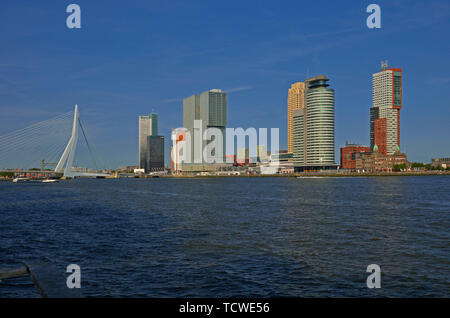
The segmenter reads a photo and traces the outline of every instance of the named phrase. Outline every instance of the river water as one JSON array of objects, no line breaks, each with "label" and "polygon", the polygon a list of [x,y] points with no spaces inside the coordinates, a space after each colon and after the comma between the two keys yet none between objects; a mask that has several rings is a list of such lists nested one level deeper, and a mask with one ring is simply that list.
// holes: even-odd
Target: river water
[{"label": "river water", "polygon": [[[446,176],[403,177],[319,178],[216,178],[90,179],[68,180],[53,184],[17,184],[0,181],[0,268],[7,268],[49,260],[60,270],[62,279],[66,277],[65,269],[68,264],[78,264],[81,269],[81,291],[85,296],[138,297],[261,297],[278,296],[301,297],[450,297],[450,177]],[[0,282],[0,297],[40,297],[28,277]],[[381,289],[368,289],[366,284],[368,264],[378,264],[381,269]]]}]

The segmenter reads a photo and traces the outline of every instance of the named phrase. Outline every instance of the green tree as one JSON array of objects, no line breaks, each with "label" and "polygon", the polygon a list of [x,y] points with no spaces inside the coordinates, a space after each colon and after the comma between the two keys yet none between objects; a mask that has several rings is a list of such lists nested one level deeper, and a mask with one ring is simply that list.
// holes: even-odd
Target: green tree
[{"label": "green tree", "polygon": [[393,171],[397,171],[396,172],[404,170],[407,168],[406,164],[397,164],[393,166]]},{"label": "green tree", "polygon": [[14,176],[14,172],[0,172],[0,176],[5,177],[12,177]]},{"label": "green tree", "polygon": [[423,163],[418,162],[414,162],[411,164],[411,168],[424,168],[425,166],[425,164]]}]

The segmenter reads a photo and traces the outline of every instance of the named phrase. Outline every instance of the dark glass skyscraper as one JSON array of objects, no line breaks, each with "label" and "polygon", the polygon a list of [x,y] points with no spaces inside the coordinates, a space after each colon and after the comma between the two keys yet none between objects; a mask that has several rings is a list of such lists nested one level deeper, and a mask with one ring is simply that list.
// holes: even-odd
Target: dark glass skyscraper
[{"label": "dark glass skyscraper", "polygon": [[145,169],[147,173],[148,172],[160,171],[164,170],[164,136],[148,136],[147,138],[146,165]]},{"label": "dark glass skyscraper", "polygon": [[149,171],[164,170],[164,137],[158,135],[158,114],[152,113],[149,115],[139,116],[139,168],[144,169],[147,174]]}]

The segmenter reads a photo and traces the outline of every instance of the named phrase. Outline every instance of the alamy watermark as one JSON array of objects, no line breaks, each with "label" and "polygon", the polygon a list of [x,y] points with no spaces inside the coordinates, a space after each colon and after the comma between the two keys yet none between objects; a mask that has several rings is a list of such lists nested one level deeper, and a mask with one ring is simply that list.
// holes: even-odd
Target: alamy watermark
[{"label": "alamy watermark", "polygon": [[81,270],[79,265],[75,264],[71,264],[67,266],[66,271],[66,272],[71,274],[67,277],[66,283],[67,287],[71,289],[76,288],[81,288]]},{"label": "alamy watermark", "polygon": [[[193,128],[177,128],[172,130],[172,149],[171,154],[172,160],[175,165],[175,170],[181,170],[182,164],[228,164],[248,160],[252,158],[258,158],[262,161],[268,162],[269,155],[267,151],[268,139],[268,128],[261,128],[257,129],[252,127],[246,129],[240,128],[235,128],[204,127],[201,120],[195,120]],[[279,128],[270,128],[270,153],[275,154],[279,153]],[[248,147],[246,147],[246,139],[248,139]],[[238,141],[235,148],[235,139]],[[234,153],[237,148],[237,154]]]},{"label": "alamy watermark", "polygon": [[372,13],[367,17],[366,24],[369,29],[379,28],[377,29],[381,28],[381,9],[379,5],[377,4],[371,4],[367,6],[366,11],[368,13]]},{"label": "alamy watermark", "polygon": [[[77,28],[77,29],[81,28],[81,7],[77,4],[69,4],[66,8],[66,12],[71,14],[66,18],[66,24],[67,28],[72,29]],[[377,29],[381,28],[381,7],[377,4],[371,4],[366,7],[366,12],[371,14],[366,18],[366,24],[369,29]]]},{"label": "alamy watermark", "polygon": [[376,288],[381,288],[381,269],[379,265],[375,264],[371,264],[367,266],[366,272],[371,273],[367,278],[366,282],[367,288],[371,289]]},{"label": "alamy watermark", "polygon": [[77,4],[71,4],[67,6],[66,11],[68,13],[72,13],[67,17],[66,22],[66,24],[67,28],[71,29],[76,28],[81,28],[81,9],[79,5]]}]

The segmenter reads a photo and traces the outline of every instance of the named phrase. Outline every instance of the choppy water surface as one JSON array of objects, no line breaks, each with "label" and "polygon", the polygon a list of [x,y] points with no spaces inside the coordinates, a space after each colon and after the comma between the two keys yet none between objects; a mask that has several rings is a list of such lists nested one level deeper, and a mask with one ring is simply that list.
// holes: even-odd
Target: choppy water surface
[{"label": "choppy water surface", "polygon": [[[21,262],[28,263],[49,260],[58,266],[63,274],[67,265],[73,263],[80,265],[82,274],[82,292],[87,296],[180,297],[279,296],[310,297],[360,296],[421,297],[450,297],[450,192],[450,177],[421,177],[324,178],[316,179],[274,178],[245,178],[72,180],[51,184],[16,184],[0,181],[0,268],[20,266]],[[0,282],[0,297],[39,297],[30,280],[25,278]],[[382,266],[381,289],[369,290],[366,286],[366,266],[374,263]]]}]

